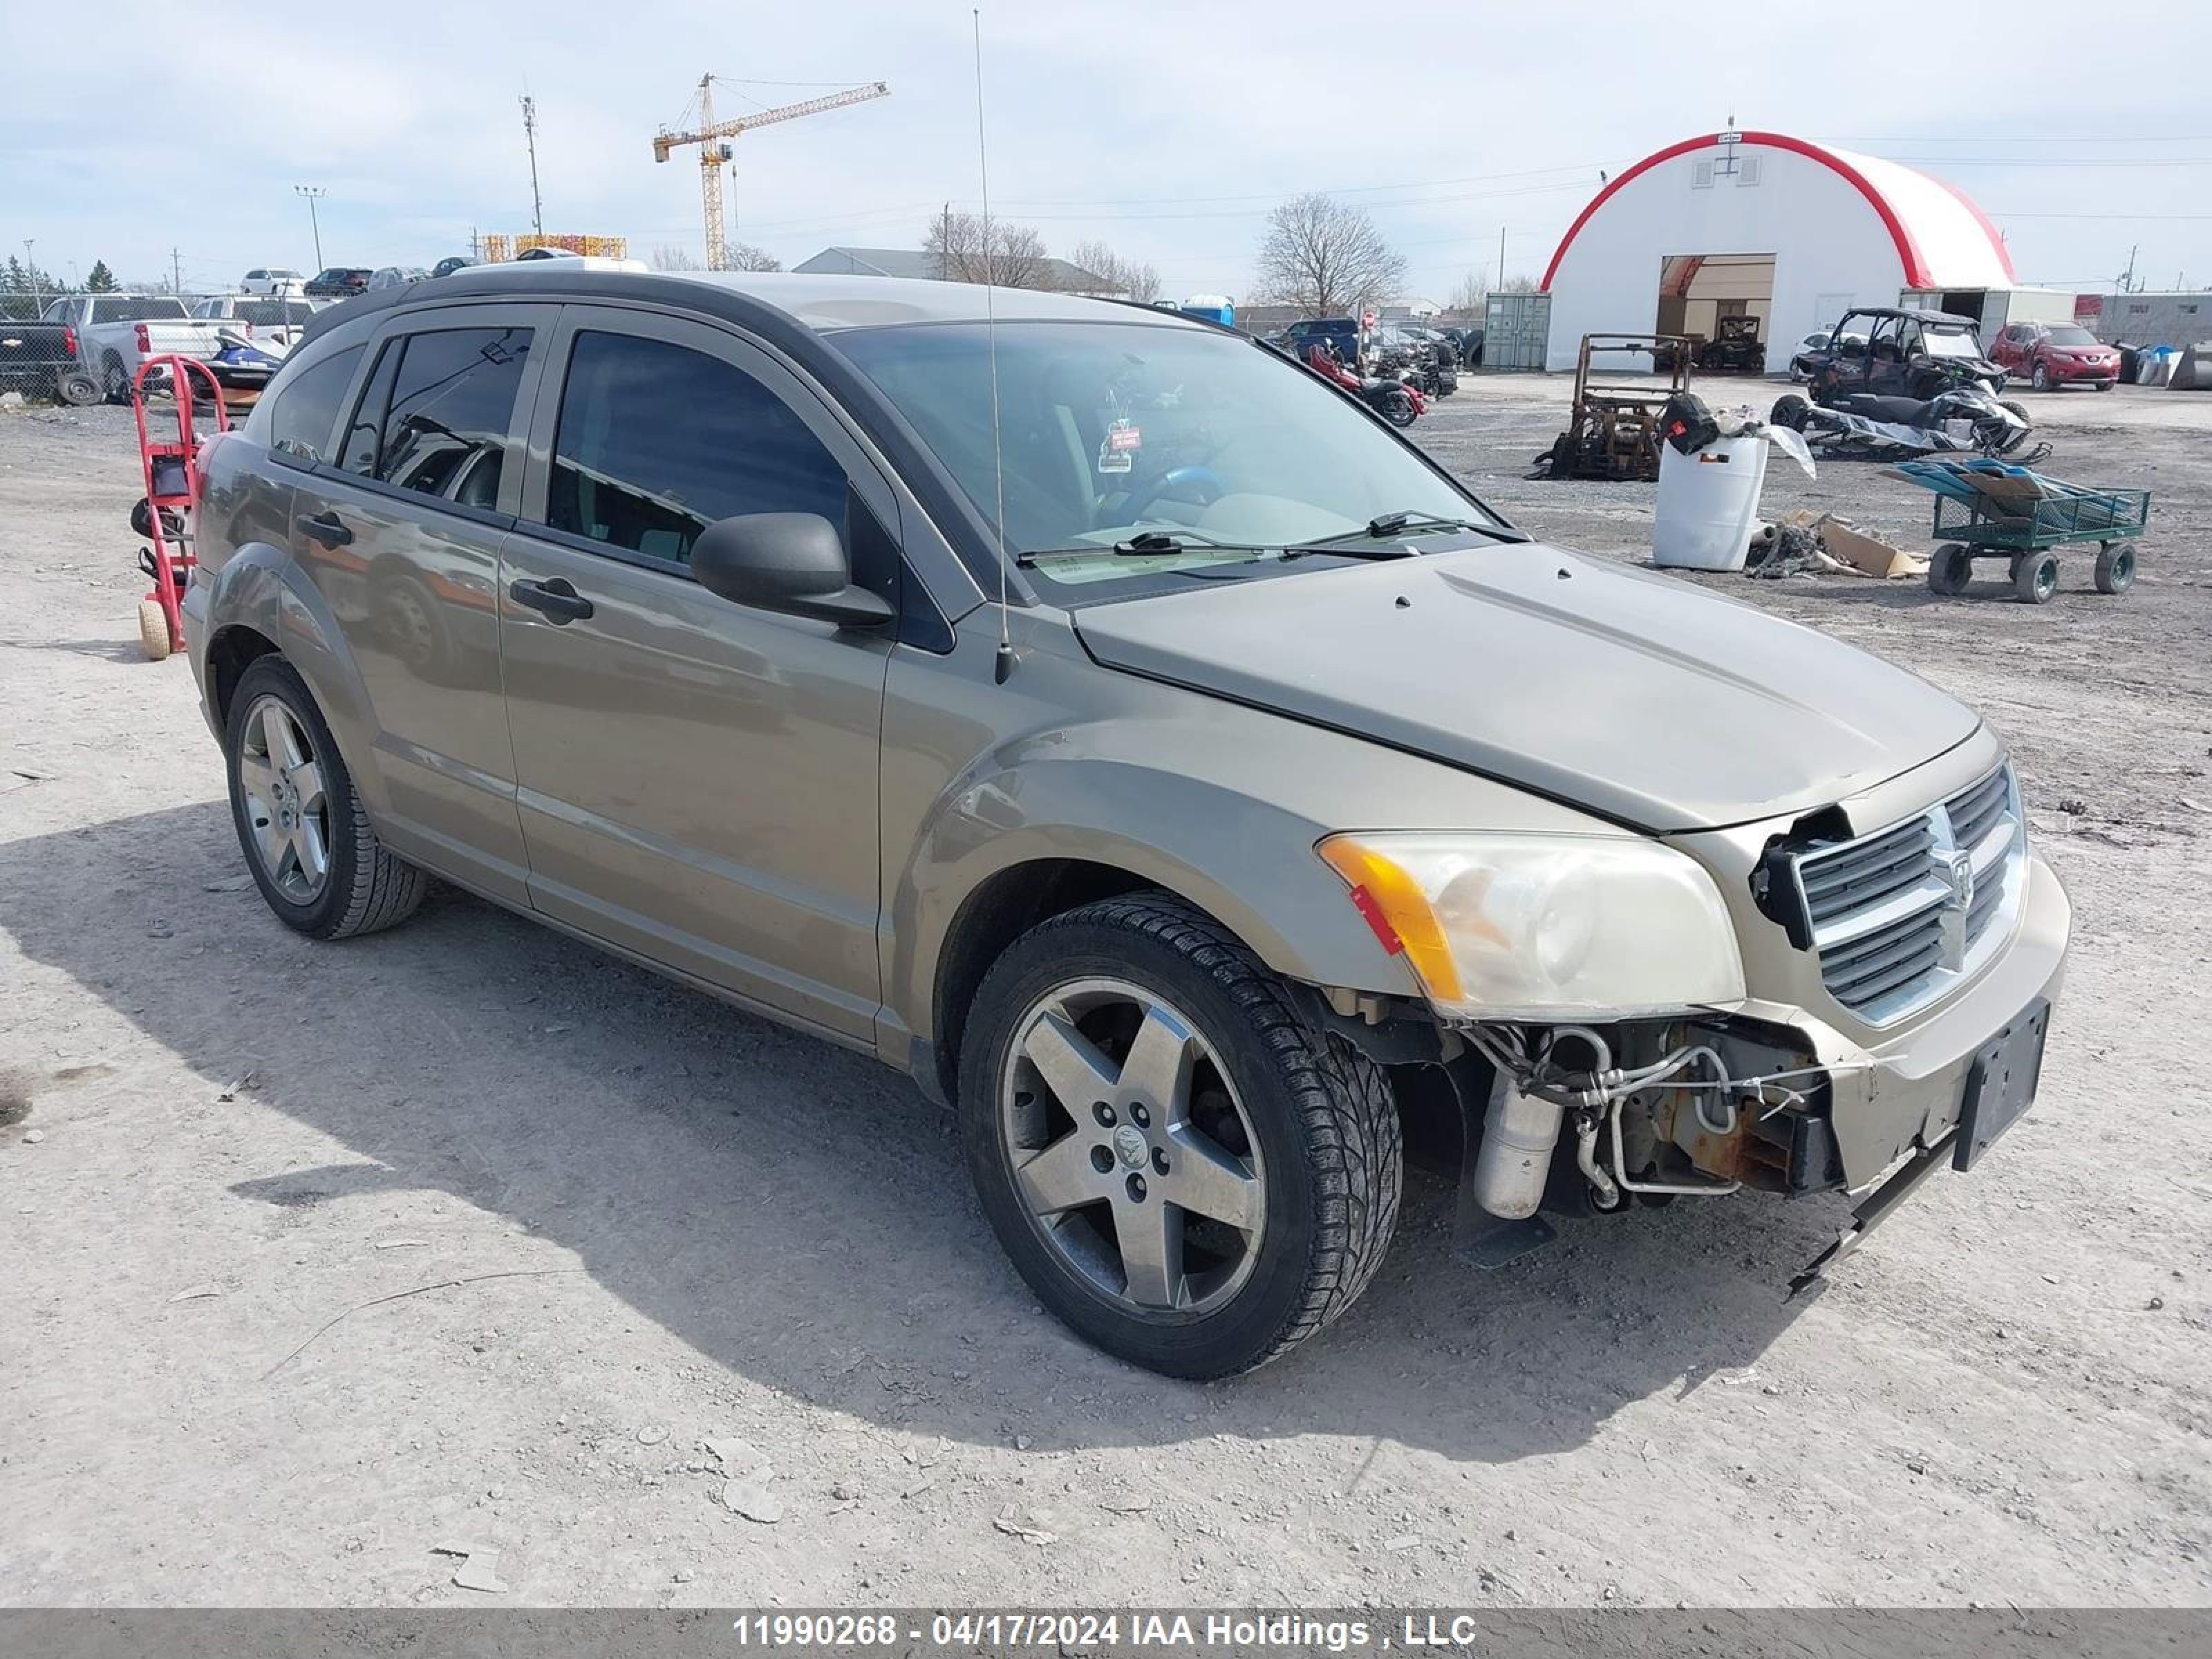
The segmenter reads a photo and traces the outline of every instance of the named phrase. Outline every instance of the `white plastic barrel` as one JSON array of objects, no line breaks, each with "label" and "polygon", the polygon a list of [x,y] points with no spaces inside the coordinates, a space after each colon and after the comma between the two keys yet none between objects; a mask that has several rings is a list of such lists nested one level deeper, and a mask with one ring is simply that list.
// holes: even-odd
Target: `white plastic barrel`
[{"label": "white plastic barrel", "polygon": [[1654,562],[1661,567],[1735,572],[1744,568],[1749,542],[1759,523],[1759,509],[1769,447],[1763,436],[1718,440],[1687,456],[1662,443],[1652,539]]}]

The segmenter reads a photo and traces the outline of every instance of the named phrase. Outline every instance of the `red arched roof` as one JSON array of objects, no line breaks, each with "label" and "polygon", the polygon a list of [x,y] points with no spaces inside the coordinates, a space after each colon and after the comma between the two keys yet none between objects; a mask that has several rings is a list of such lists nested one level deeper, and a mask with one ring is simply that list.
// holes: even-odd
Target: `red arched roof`
[{"label": "red arched roof", "polygon": [[[1908,288],[1942,287],[1912,228],[1913,210],[1898,201],[1869,174],[1893,172],[1929,182],[1950,195],[1984,235],[2007,280],[2015,280],[2008,249],[1993,225],[1973,202],[1948,181],[1929,179],[1893,162],[1853,155],[1783,134],[1747,130],[1741,134],[1741,143],[1786,151],[1811,159],[1831,169],[1861,194],[1878,216],[1895,246]],[[1640,175],[1677,156],[1719,145],[1722,135],[1714,133],[1684,140],[1649,155],[1607,182],[1574,220],[1553,253],[1540,286],[1548,292],[1567,252],[1583,227],[1610,198]]]}]

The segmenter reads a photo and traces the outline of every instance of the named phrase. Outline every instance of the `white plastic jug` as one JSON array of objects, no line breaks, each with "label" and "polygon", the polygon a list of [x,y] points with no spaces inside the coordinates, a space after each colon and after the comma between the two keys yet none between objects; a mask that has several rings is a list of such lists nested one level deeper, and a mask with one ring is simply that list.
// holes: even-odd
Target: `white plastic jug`
[{"label": "white plastic jug", "polygon": [[1743,569],[1750,540],[1758,523],[1769,445],[1762,435],[1719,439],[1687,456],[1662,443],[1652,539],[1654,562],[1662,567],[1728,571]]}]

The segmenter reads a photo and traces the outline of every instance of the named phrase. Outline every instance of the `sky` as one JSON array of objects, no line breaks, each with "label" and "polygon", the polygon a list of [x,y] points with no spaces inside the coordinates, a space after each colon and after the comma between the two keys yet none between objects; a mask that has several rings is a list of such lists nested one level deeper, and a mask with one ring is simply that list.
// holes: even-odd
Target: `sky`
[{"label": "sky", "polygon": [[[981,16],[990,184],[996,216],[1033,225],[1055,252],[1092,237],[1158,268],[1167,294],[1248,293],[1267,210],[1291,193],[1324,189],[1364,206],[1409,262],[1408,292],[1443,301],[1463,277],[1510,275],[1535,276],[1600,178],[1668,143],[1735,120],[1895,159],[1950,179],[1981,204],[2005,234],[2023,284],[2108,290],[2131,256],[2149,288],[2212,285],[2212,119],[2195,66],[2212,57],[2212,8],[2197,0],[2062,5],[2038,0],[1943,9],[1938,30],[1923,4],[1718,8],[1612,5],[1226,3],[1226,0],[991,0]],[[27,6],[6,27],[15,70],[0,115],[0,255],[33,240],[38,263],[67,277],[102,259],[128,283],[180,273],[188,290],[227,291],[252,265],[318,266],[302,185],[320,187],[321,264],[422,264],[469,249],[471,231],[528,231],[532,187],[518,98],[535,98],[545,229],[624,234],[640,258],[663,246],[702,251],[698,168],[690,152],[656,166],[650,137],[681,116],[702,72],[719,76],[718,113],[773,106],[879,78],[891,97],[739,137],[728,186],[729,233],[794,264],[830,244],[915,247],[941,204],[974,209],[979,189],[970,7],[928,0],[694,4],[542,0],[299,9],[100,0],[96,47],[70,7]],[[195,128],[185,88],[224,125]]]}]

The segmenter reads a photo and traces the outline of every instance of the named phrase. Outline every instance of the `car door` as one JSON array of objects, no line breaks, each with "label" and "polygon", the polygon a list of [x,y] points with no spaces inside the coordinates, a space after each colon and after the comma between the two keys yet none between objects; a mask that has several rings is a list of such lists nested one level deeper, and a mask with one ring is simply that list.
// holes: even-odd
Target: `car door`
[{"label": "car door", "polygon": [[526,864],[501,685],[496,601],[501,544],[520,499],[520,434],[555,307],[498,304],[420,311],[396,317],[368,345],[366,366],[336,438],[337,453],[300,481],[294,500],[294,553],[339,620],[368,702],[371,749],[353,764],[372,766],[385,799],[379,830],[401,853],[415,852],[455,878],[512,902],[526,901]]},{"label": "car door", "polygon": [[699,586],[685,564],[692,539],[711,520],[751,512],[810,512],[830,518],[843,530],[857,580],[898,603],[897,505],[886,481],[817,395],[763,350],[721,329],[640,311],[564,307],[556,368],[540,394],[521,520],[506,544],[501,602],[501,655],[532,902],[548,916],[848,1039],[867,1039],[880,998],[876,940],[879,895],[877,801],[879,729],[890,637],[738,606]]}]

